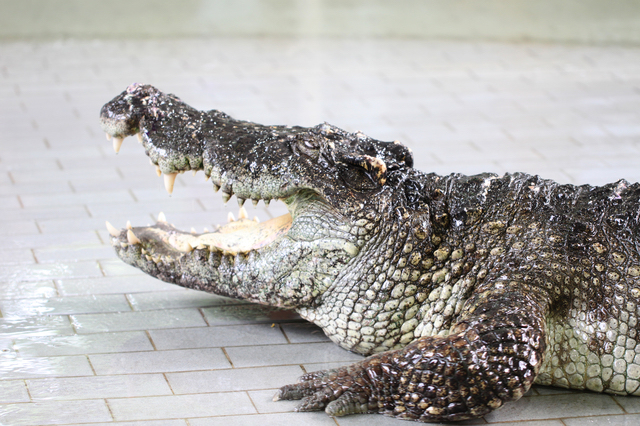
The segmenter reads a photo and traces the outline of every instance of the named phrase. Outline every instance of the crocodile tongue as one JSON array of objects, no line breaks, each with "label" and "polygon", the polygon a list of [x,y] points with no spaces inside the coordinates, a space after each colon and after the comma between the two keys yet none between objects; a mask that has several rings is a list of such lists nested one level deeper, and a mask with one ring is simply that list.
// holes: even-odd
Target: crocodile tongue
[{"label": "crocodile tongue", "polygon": [[277,238],[288,231],[291,226],[292,216],[288,213],[261,223],[247,219],[242,219],[228,223],[214,232],[197,235],[176,232],[164,233],[160,237],[163,241],[178,250],[184,252],[190,251],[194,248],[202,248],[207,247],[221,251],[226,254],[246,253],[263,247],[271,243]]}]

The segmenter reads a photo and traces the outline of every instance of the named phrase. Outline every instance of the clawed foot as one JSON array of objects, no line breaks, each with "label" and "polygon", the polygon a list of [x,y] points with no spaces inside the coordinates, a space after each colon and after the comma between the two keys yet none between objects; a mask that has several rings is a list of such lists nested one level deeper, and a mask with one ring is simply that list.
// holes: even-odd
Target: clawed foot
[{"label": "clawed foot", "polygon": [[335,369],[310,373],[301,377],[298,383],[282,387],[274,397],[274,401],[283,400],[302,400],[295,410],[300,412],[325,410],[329,416],[344,416],[350,414],[384,412],[386,407],[379,398],[379,387],[386,385],[380,381],[381,377],[375,372],[378,363],[372,363],[369,359],[352,365]]}]

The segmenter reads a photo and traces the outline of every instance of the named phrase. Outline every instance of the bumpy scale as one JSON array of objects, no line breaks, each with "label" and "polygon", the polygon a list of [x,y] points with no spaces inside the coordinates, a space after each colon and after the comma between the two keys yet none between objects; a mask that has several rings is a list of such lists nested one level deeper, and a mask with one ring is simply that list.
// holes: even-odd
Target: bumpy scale
[{"label": "bumpy scale", "polygon": [[640,346],[637,341],[640,291],[640,259],[638,251],[640,185],[622,181],[601,187],[562,185],[525,174],[436,176],[413,169],[411,151],[398,142],[383,142],[325,124],[310,128],[260,125],[234,119],[219,111],[200,112],[150,86],[134,84],[102,108],[101,123],[118,151],[123,138],[136,134],[159,173],[166,175],[170,192],[177,173],[203,170],[226,202],[234,193],[240,202],[279,199],[286,203],[290,213],[263,223],[247,219],[246,213],[214,231],[201,234],[177,230],[162,216],[156,225],[119,230],[108,225],[114,247],[123,260],[160,279],[194,289],[295,310],[320,327],[337,345],[369,357],[346,368],[306,374],[299,383],[283,387],[274,399],[303,399],[297,410],[325,410],[328,414],[377,413],[422,421],[462,420],[480,416],[522,396],[533,383],[621,394],[640,394]]}]

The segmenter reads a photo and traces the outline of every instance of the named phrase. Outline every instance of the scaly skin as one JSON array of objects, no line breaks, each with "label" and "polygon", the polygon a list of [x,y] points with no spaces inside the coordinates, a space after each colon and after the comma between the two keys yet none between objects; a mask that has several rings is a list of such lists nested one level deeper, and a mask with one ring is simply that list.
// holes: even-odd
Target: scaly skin
[{"label": "scaly skin", "polygon": [[411,152],[398,142],[382,142],[325,124],[312,128],[261,125],[235,120],[220,111],[199,112],[150,86],[132,85],[101,110],[101,125],[108,134],[119,139],[137,133],[150,159],[166,177],[169,190],[176,172],[203,170],[226,200],[235,193],[239,202],[278,199],[285,201],[291,215],[259,225],[243,217],[210,234],[188,234],[173,228],[162,217],[155,226],[118,231],[111,227],[112,243],[121,259],[147,273],[178,285],[274,306],[292,308],[322,328],[330,338],[344,348],[368,356],[362,361],[336,370],[306,374],[298,384],[283,386],[274,399],[302,399],[298,411],[324,410],[329,414],[378,413],[425,422],[459,420],[480,416],[522,396],[533,383],[640,396],[640,348],[637,342],[640,288],[640,257],[638,253],[640,185],[621,181],[601,187],[563,185],[524,174],[461,176],[438,176],[413,170]]}]

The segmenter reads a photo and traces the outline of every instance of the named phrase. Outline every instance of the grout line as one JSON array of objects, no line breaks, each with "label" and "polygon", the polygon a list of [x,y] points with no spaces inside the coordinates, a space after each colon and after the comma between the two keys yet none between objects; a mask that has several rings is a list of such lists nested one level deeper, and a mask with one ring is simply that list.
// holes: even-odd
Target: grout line
[{"label": "grout line", "polygon": [[614,402],[617,405],[621,408],[624,414],[631,414],[633,413],[628,413],[625,409],[617,400],[614,396],[610,395],[609,396]]},{"label": "grout line", "polygon": [[170,390],[173,395],[177,395],[173,389],[168,379],[167,374],[166,372],[163,372],[162,375],[164,378]]},{"label": "grout line", "polygon": [[[278,326],[285,339],[288,344],[292,344],[292,343],[288,337],[282,326],[282,323],[277,323]],[[273,327],[277,324],[275,323],[271,326]]]},{"label": "grout line", "polygon": [[220,348],[230,364],[232,369],[235,369],[235,367],[232,361],[225,348],[226,347],[220,347]]},{"label": "grout line", "polygon": [[115,421],[116,420],[113,412],[108,402],[108,400],[109,399],[105,398],[103,399],[106,406],[113,421]]},{"label": "grout line", "polygon": [[148,338],[154,350],[154,351],[158,351],[158,350],[154,341],[149,332],[149,330],[144,330],[144,331]]},{"label": "grout line", "polygon": [[245,390],[244,393],[246,394],[255,410],[257,414],[264,414],[260,412],[260,411],[251,397],[249,390]]}]

